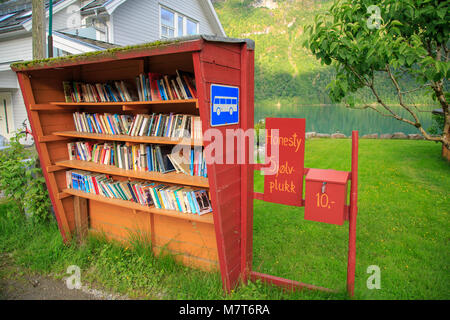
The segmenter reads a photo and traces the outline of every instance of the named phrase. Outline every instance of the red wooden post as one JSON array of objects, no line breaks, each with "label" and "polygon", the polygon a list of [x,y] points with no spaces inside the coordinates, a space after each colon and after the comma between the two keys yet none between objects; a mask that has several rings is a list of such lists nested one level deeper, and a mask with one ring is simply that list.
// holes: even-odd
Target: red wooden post
[{"label": "red wooden post", "polygon": [[352,155],[351,178],[350,212],[349,217],[349,241],[348,258],[347,281],[347,290],[350,296],[354,295],[355,270],[356,248],[356,229],[357,207],[357,197],[358,175],[358,131],[352,131]]},{"label": "red wooden post", "polygon": [[[251,169],[253,165],[250,161],[253,157],[254,147],[251,138],[248,144],[244,142],[245,154],[248,160],[248,163],[241,165],[241,174],[242,178],[241,189],[241,276],[242,280],[246,285],[252,265],[253,233],[253,180],[253,170]],[[241,126],[244,131],[254,128],[254,50],[248,50],[247,45],[243,45],[241,49],[241,105],[245,107],[244,112],[241,112],[242,125]]]}]

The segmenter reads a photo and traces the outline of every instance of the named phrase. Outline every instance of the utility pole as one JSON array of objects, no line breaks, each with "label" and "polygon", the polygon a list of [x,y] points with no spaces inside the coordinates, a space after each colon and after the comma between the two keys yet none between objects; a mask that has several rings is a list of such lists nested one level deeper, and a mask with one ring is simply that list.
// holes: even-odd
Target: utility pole
[{"label": "utility pole", "polygon": [[46,34],[45,25],[45,0],[32,0],[32,41],[33,59],[45,59],[45,32]]},{"label": "utility pole", "polygon": [[52,36],[53,24],[53,0],[49,0],[49,14],[48,41],[48,56],[49,58],[53,57],[53,40]]}]

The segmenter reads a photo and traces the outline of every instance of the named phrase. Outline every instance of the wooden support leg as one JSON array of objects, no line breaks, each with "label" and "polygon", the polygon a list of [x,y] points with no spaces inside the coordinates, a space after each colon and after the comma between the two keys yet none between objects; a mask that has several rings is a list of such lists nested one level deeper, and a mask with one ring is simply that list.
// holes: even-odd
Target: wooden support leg
[{"label": "wooden support leg", "polygon": [[358,174],[358,131],[352,131],[352,155],[351,188],[350,202],[349,223],[349,236],[348,255],[347,278],[347,290],[351,298],[354,294],[355,273],[356,257],[356,234],[357,206]]},{"label": "wooden support leg", "polygon": [[87,199],[76,196],[74,198],[74,204],[75,224],[78,241],[83,243],[86,238],[88,229],[88,216]]}]

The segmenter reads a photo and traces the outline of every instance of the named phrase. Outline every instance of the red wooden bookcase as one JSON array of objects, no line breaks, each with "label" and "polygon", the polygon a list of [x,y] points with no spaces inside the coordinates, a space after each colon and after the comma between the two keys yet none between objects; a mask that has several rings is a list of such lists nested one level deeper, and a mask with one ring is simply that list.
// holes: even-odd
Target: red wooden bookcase
[{"label": "red wooden bookcase", "polygon": [[[253,171],[246,165],[222,164],[207,164],[208,178],[185,176],[181,174],[142,174],[105,166],[68,160],[67,142],[79,139],[90,139],[100,141],[116,140],[131,143],[177,143],[149,137],[137,140],[133,137],[84,134],[75,131],[72,115],[75,111],[95,113],[102,112],[135,114],[151,112],[164,113],[187,113],[201,116],[203,133],[210,128],[210,85],[215,84],[239,87],[240,112],[238,124],[215,128],[225,134],[225,129],[244,129],[253,128],[253,106],[254,42],[250,40],[219,38],[208,36],[195,36],[170,42],[162,42],[62,58],[14,64],[12,68],[16,71],[43,171],[62,237],[67,242],[75,232],[82,237],[89,231],[105,233],[109,237],[126,241],[131,231],[143,231],[149,234],[156,251],[164,246],[185,264],[206,269],[219,269],[222,277],[224,289],[228,291],[236,286],[244,269],[243,260],[249,266],[251,262],[251,232],[242,232],[242,228],[251,229],[253,182]],[[67,169],[80,169],[108,174],[119,180],[132,178],[208,188],[213,212],[202,216],[185,214],[142,206],[132,202],[106,198],[68,189],[65,183],[65,173]],[[79,81],[88,83],[105,82],[109,80],[131,80],[141,73],[155,72],[163,74],[175,74],[176,69],[192,72],[195,76],[198,99],[173,101],[102,103],[65,103],[62,81]]]},{"label": "red wooden bookcase", "polygon": [[[79,139],[89,139],[99,141],[119,141],[130,143],[176,144],[180,141],[150,137],[137,137],[80,133],[75,131],[72,114],[76,111],[93,113],[99,112],[136,114],[152,112],[161,113],[186,113],[201,116],[203,135],[213,128],[226,137],[226,129],[252,129],[254,125],[254,42],[250,40],[223,38],[208,36],[195,36],[172,41],[162,42],[62,58],[14,64],[12,68],[16,71],[39,155],[41,164],[62,237],[67,242],[75,232],[80,237],[84,237],[88,231],[101,232],[111,238],[126,241],[134,231],[149,235],[156,253],[165,248],[184,264],[205,269],[220,269],[224,289],[228,292],[242,281],[261,279],[266,282],[293,290],[299,288],[329,290],[322,288],[252,271],[253,231],[253,199],[277,202],[271,195],[256,193],[253,189],[253,172],[263,167],[246,162],[242,164],[227,164],[225,153],[223,159],[207,165],[208,178],[174,174],[141,173],[93,163],[68,160],[67,142]],[[77,169],[108,174],[117,179],[148,180],[209,189],[213,212],[202,216],[185,214],[143,206],[133,202],[106,198],[70,189],[66,187],[65,172],[69,169]],[[135,77],[141,73],[154,72],[164,74],[174,74],[177,69],[195,73],[198,98],[186,100],[90,103],[66,103],[62,81],[78,81],[92,83],[114,80],[134,81]],[[355,266],[355,246],[357,203],[357,165],[358,135],[354,131],[352,149],[352,170],[347,172],[345,184],[351,180],[350,204],[340,201],[341,212],[336,220],[340,225],[343,220],[349,220],[349,250],[347,279],[348,291],[353,294]],[[211,84],[239,87],[239,123],[223,126],[211,127]],[[300,191],[298,198],[291,198],[286,204],[302,207],[305,203]],[[303,167],[303,158],[298,158],[301,182],[309,169]],[[243,147],[246,155],[254,151],[248,142]],[[238,158],[237,148],[233,148],[231,157]],[[224,139],[223,150],[227,150],[228,139]],[[212,141],[204,139],[203,145],[207,147]],[[331,178],[328,183],[332,184],[340,181]],[[314,184],[321,183],[314,174]],[[306,192],[308,192],[308,176],[306,176]],[[304,142],[304,122],[301,136]],[[310,219],[320,221],[312,215]]]}]

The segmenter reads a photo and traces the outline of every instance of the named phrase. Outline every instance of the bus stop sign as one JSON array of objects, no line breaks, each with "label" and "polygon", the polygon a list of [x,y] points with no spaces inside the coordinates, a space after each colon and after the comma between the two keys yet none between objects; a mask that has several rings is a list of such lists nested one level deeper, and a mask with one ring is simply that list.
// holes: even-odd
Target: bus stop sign
[{"label": "bus stop sign", "polygon": [[213,84],[211,84],[211,108],[210,112],[211,116],[211,126],[219,126],[235,124],[239,124],[239,88],[237,87]]}]

